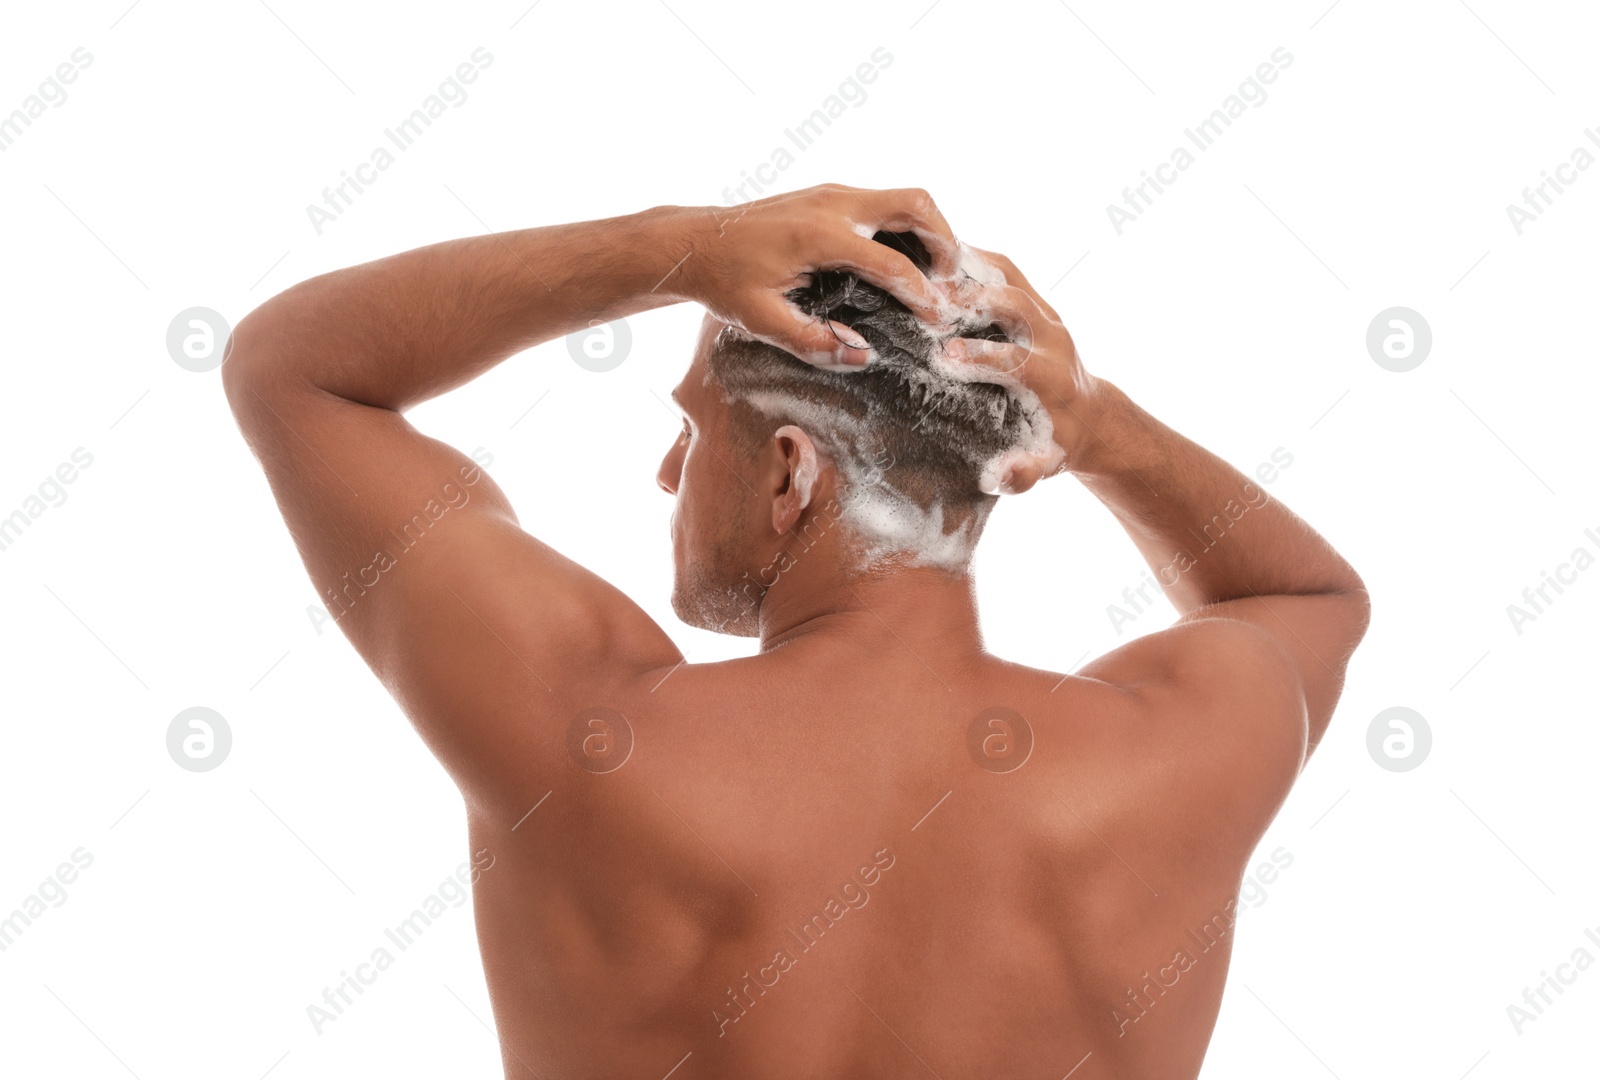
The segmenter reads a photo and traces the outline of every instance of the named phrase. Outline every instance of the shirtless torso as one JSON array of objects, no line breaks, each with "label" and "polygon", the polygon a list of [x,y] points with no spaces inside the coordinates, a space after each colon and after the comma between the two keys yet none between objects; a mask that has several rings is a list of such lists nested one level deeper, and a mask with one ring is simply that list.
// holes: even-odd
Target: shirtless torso
[{"label": "shirtless torso", "polygon": [[[1369,609],[1360,580],[1322,539],[1229,466],[1147,416],[1108,382],[1074,392],[1045,378],[1072,348],[1047,306],[1032,311],[1033,376],[1061,402],[1057,435],[1073,472],[1116,514],[1159,574],[1182,618],[1067,675],[1009,664],[983,650],[969,577],[925,568],[842,579],[826,541],[765,596],[755,657],[697,665],[627,596],[529,535],[494,482],[457,450],[417,433],[400,413],[523,349],[586,324],[690,298],[715,312],[677,396],[689,422],[663,462],[660,483],[678,497],[674,526],[680,574],[696,539],[752,506],[780,546],[794,525],[795,484],[781,453],[756,460],[733,485],[723,420],[702,373],[716,319],[744,318],[839,246],[867,244],[842,202],[938,243],[949,232],[924,194],[819,188],[697,234],[702,215],[667,208],[625,218],[451,242],[319,278],[285,292],[240,323],[223,377],[230,401],[327,606],[462,790],[473,852],[493,857],[473,888],[479,936],[507,1077],[659,1078],[1194,1077],[1218,1015],[1246,864],[1328,722]],[[683,238],[721,269],[666,291]],[[1167,575],[1191,530],[1215,520],[1227,537]],[[831,334],[765,327],[798,354],[830,348]],[[912,292],[910,263],[874,271]],[[1060,573],[1062,541],[1041,562]],[[765,279],[764,290],[716,283]]]},{"label": "shirtless torso", "polygon": [[[560,724],[530,748],[529,775],[549,778],[549,795],[528,785],[530,813],[511,834],[519,809],[473,815],[472,844],[497,856],[476,890],[480,939],[503,1039],[540,1076],[662,1075],[686,1057],[679,1075],[745,1077],[1057,1077],[1191,1076],[1198,1067],[1217,1013],[1233,938],[1234,899],[1251,849],[1299,767],[1299,742],[1285,732],[1240,733],[1235,717],[1154,714],[1109,685],[981,659],[948,692],[892,637],[869,651],[801,643],[758,658],[673,672],[652,672],[607,699],[628,724],[594,712],[579,721],[594,745],[593,773],[577,764]],[[975,717],[991,742],[986,769],[968,746]],[[999,705],[1028,722],[987,715]]]}]

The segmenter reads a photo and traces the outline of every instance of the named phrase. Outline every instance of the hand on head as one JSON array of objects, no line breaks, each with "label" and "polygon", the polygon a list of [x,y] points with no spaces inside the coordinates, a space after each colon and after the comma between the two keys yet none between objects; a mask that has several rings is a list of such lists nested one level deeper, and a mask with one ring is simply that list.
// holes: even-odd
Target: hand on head
[{"label": "hand on head", "polygon": [[[721,321],[826,370],[859,370],[875,359],[870,343],[847,325],[803,311],[790,300],[791,292],[809,285],[818,270],[846,271],[888,292],[946,341],[943,359],[954,365],[987,370],[976,379],[1023,386],[1038,397],[1055,425],[1054,443],[1048,450],[1008,455],[988,480],[1001,493],[1021,492],[1064,468],[1082,431],[1072,408],[1090,380],[1080,366],[1072,339],[1057,315],[1007,257],[961,244],[928,193],[920,189],[876,190],[826,185],[755,201],[716,217],[715,229],[706,228],[683,269],[693,297]],[[957,336],[959,328],[998,325],[1009,339],[1004,342]],[[921,244],[879,242],[884,234],[913,235]]]},{"label": "hand on head", "polygon": [[1056,312],[1007,256],[974,248],[967,249],[1000,271],[1003,283],[988,284],[965,276],[948,284],[953,304],[973,314],[973,321],[996,324],[1006,333],[1006,342],[955,336],[945,344],[944,357],[953,363],[984,367],[1006,381],[1014,381],[1034,393],[1053,419],[1053,443],[1048,451],[1014,455],[999,465],[993,480],[1001,493],[1025,492],[1041,479],[1065,470],[1076,457],[1077,445],[1087,433],[1075,405],[1089,393],[1094,379],[1083,369],[1073,339]]},{"label": "hand on head", "polygon": [[[889,292],[927,323],[942,326],[950,314],[950,302],[937,280],[956,276],[961,256],[959,244],[930,196],[918,189],[880,191],[827,185],[752,202],[717,217],[715,230],[707,229],[682,269],[696,299],[717,318],[825,369],[863,367],[870,359],[870,346],[846,326],[808,316],[786,299],[789,291],[807,285],[815,270],[846,270]],[[927,253],[932,280],[907,253],[871,239],[880,231],[911,233],[919,237]]]}]

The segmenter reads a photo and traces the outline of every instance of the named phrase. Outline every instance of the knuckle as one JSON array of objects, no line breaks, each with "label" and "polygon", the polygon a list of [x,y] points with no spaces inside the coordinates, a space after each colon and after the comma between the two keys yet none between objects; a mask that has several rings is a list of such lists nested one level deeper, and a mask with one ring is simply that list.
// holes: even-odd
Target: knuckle
[{"label": "knuckle", "polygon": [[919,215],[925,216],[939,212],[937,205],[929,192],[921,187],[906,188],[904,193],[910,209]]}]

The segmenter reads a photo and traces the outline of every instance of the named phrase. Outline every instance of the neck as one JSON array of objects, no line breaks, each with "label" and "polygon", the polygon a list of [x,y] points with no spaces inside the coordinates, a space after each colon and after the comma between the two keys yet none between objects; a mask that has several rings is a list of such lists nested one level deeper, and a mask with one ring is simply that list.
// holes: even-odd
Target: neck
[{"label": "neck", "polygon": [[879,642],[908,650],[925,664],[973,656],[983,650],[971,572],[957,574],[933,568],[919,567],[872,573],[847,573],[833,566],[827,573],[808,578],[787,573],[764,594],[759,615],[760,648],[763,653],[804,640],[844,640],[860,648]]}]

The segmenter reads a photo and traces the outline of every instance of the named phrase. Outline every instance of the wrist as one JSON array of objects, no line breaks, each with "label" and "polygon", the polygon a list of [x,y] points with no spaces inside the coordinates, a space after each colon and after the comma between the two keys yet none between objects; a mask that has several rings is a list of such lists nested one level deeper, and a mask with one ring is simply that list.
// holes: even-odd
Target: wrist
[{"label": "wrist", "polygon": [[1121,460],[1115,448],[1116,439],[1129,401],[1124,393],[1109,380],[1083,373],[1079,392],[1049,411],[1058,431],[1055,437],[1067,456],[1063,470],[1082,477],[1089,476],[1117,467]]},{"label": "wrist", "polygon": [[646,234],[646,245],[640,250],[648,250],[657,256],[656,276],[658,283],[652,291],[671,301],[701,302],[705,293],[702,286],[709,259],[709,239],[717,235],[718,223],[713,208],[661,205],[642,211],[636,216]]}]

